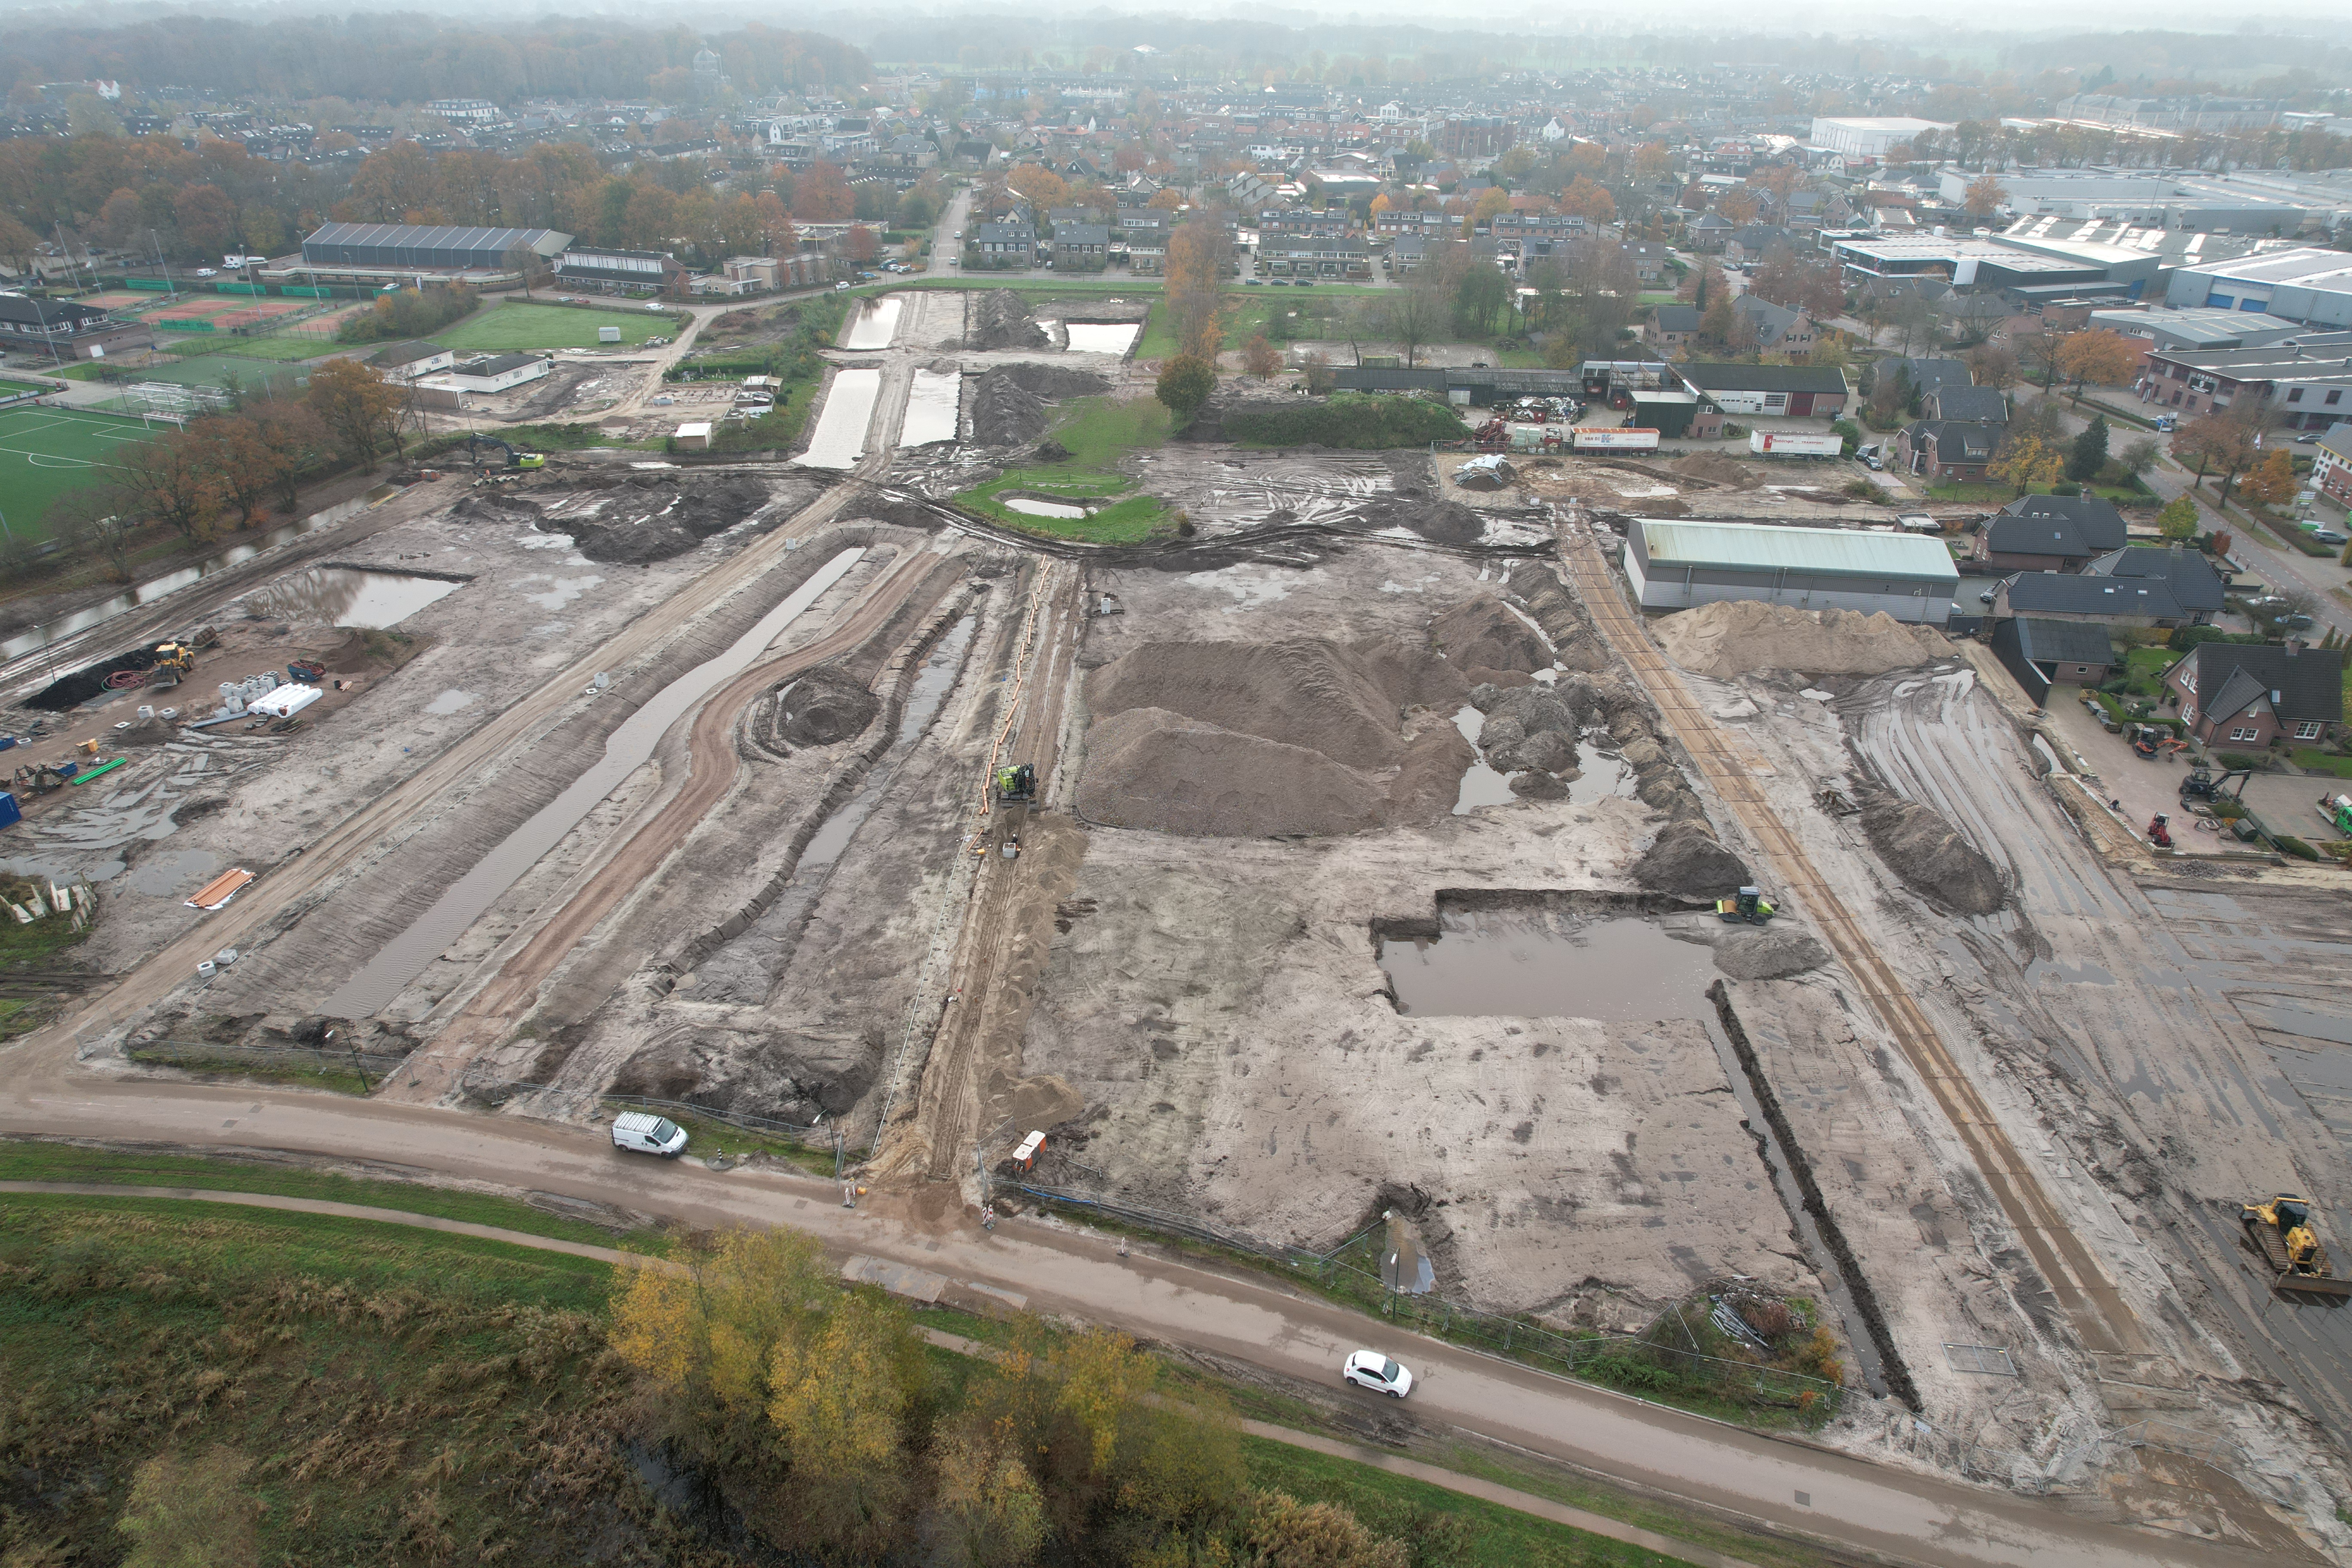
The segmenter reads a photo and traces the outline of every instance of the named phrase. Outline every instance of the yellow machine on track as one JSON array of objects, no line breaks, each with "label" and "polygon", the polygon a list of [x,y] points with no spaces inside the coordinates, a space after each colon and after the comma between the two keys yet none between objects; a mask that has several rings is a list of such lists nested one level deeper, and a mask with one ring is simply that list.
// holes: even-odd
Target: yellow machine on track
[{"label": "yellow machine on track", "polygon": [[2263,1202],[2242,1205],[2242,1220],[2250,1242],[2273,1271],[2273,1291],[2338,1298],[2352,1297],[2352,1284],[2335,1278],[2328,1255],[2311,1226],[2311,1200],[2295,1194],[2280,1194]]}]

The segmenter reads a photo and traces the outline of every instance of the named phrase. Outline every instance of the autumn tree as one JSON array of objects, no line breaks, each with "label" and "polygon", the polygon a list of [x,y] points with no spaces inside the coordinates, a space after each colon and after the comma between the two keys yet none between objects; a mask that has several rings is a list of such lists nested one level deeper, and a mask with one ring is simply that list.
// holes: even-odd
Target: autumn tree
[{"label": "autumn tree", "polygon": [[199,439],[184,431],[175,431],[161,438],[131,447],[116,459],[114,480],[132,509],[146,518],[163,522],[191,540],[206,532],[224,499],[224,490]]},{"label": "autumn tree", "polygon": [[53,500],[43,514],[44,532],[78,554],[94,554],[106,563],[110,579],[118,583],[129,583],[132,576],[130,565],[140,520],[127,493],[113,482],[103,480],[70,490]]},{"label": "autumn tree", "polygon": [[846,222],[855,216],[856,197],[840,168],[829,162],[818,161],[797,181],[792,200],[791,216],[802,223]]},{"label": "autumn tree", "polygon": [[2154,437],[2144,437],[2127,444],[2115,458],[2116,466],[2137,479],[2158,465],[2162,453],[2159,445]]},{"label": "autumn tree", "polygon": [[1171,410],[1180,423],[1189,421],[1214,391],[1215,373],[1213,363],[1206,357],[1184,353],[1171,359],[1161,370],[1155,387],[1155,398]]},{"label": "autumn tree", "polygon": [[2192,538],[2200,530],[2200,514],[2195,500],[2185,494],[2175,499],[2160,510],[2156,521],[2161,535],[2168,541],[2183,542]]},{"label": "autumn tree", "polygon": [[2219,411],[2192,421],[2175,433],[2172,447],[2174,457],[2184,463],[2194,460],[2200,484],[2212,468],[2222,473],[2215,505],[2225,506],[2232,482],[2261,457],[2257,427],[2252,418],[2235,417],[2228,411]]},{"label": "autumn tree", "polygon": [[1465,240],[1470,239],[1478,226],[1490,224],[1495,217],[1512,209],[1509,193],[1500,186],[1489,185],[1483,190],[1464,217],[1460,236]]},{"label": "autumn tree", "polygon": [[843,236],[843,251],[850,260],[862,263],[872,260],[877,252],[878,245],[873,231],[862,224],[855,224]]},{"label": "autumn tree", "polygon": [[1281,373],[1284,363],[1282,353],[1272,345],[1262,332],[1250,338],[1244,349],[1244,366],[1249,375],[1262,379],[1272,377]]},{"label": "autumn tree", "polygon": [[310,406],[339,445],[364,468],[374,468],[386,446],[398,446],[397,424],[404,405],[400,388],[388,384],[380,371],[350,359],[336,359],[313,372],[308,394]]},{"label": "autumn tree", "polygon": [[1165,212],[1174,212],[1181,210],[1187,205],[1182,192],[1172,186],[1163,188],[1155,193],[1146,204],[1148,209]]},{"label": "autumn tree", "polygon": [[1974,384],[2004,391],[2017,382],[2019,368],[2016,354],[2000,343],[1987,342],[1975,345],[1960,356],[1969,368]]},{"label": "autumn tree", "polygon": [[1986,470],[1992,479],[2013,485],[2016,495],[2055,483],[2065,470],[2065,452],[2051,447],[2038,437],[2011,435],[2003,444]]},{"label": "autumn tree", "polygon": [[191,422],[186,433],[201,462],[209,468],[236,509],[240,521],[252,521],[260,511],[278,478],[284,457],[266,440],[257,422],[240,414],[204,416]]},{"label": "autumn tree", "polygon": [[2057,371],[2072,382],[2077,400],[2085,383],[2105,385],[2118,384],[2131,378],[2141,362],[2142,345],[2113,331],[2098,329],[2067,334],[2053,348],[2052,357]]},{"label": "autumn tree", "polygon": [[1213,362],[1223,344],[1226,275],[1230,265],[1230,241],[1223,223],[1204,213],[1179,226],[1169,240],[1165,266],[1164,295],[1181,353]]},{"label": "autumn tree", "polygon": [[1435,340],[1444,330],[1450,307],[1446,282],[1433,258],[1408,276],[1402,288],[1384,291],[1365,301],[1360,320],[1370,334],[1395,342],[1403,353],[1406,368],[1416,368],[1418,349]]},{"label": "autumn tree", "polygon": [[523,243],[518,243],[508,247],[502,257],[502,268],[516,276],[527,300],[531,298],[534,285],[544,280],[550,272],[546,258],[532,246]]},{"label": "autumn tree", "polygon": [[1008,186],[1026,198],[1036,207],[1049,211],[1054,208],[1069,205],[1070,187],[1066,180],[1054,171],[1037,163],[1024,163],[1011,171],[1006,181]]},{"label": "autumn tree", "polygon": [[1989,173],[1981,175],[1968,185],[1965,196],[1964,208],[1971,216],[1980,219],[1990,218],[2009,198],[2011,192],[2002,185],[1995,175]]},{"label": "autumn tree", "polygon": [[2290,454],[2284,447],[2271,448],[2253,464],[2245,476],[2241,491],[2246,498],[2264,506],[2283,505],[2293,499],[2296,487]]}]

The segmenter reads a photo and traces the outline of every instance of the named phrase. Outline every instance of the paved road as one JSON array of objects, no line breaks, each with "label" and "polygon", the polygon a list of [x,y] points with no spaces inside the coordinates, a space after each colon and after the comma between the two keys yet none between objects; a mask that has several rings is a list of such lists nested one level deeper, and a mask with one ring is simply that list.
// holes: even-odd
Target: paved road
[{"label": "paved road", "polygon": [[940,1189],[845,1211],[830,1183],[764,1170],[714,1171],[620,1154],[598,1130],[269,1089],[102,1078],[75,1067],[68,1024],[0,1051],[12,1092],[0,1104],[0,1132],[147,1142],[203,1150],[273,1149],[338,1159],[365,1159],[446,1177],[576,1196],[703,1227],[787,1224],[811,1231],[841,1254],[862,1253],[1024,1295],[1034,1310],[1118,1325],[1148,1339],[1192,1347],[1296,1378],[1329,1379],[1343,1352],[1369,1341],[1405,1358],[1423,1374],[1412,1412],[1720,1513],[1757,1520],[1936,1568],[2252,1564],[2259,1559],[2226,1547],[2148,1534],[2072,1516],[2058,1503],[1966,1488],[1654,1406],[1392,1331],[1268,1279],[1139,1255],[1122,1258],[1105,1238],[1019,1219],[983,1234],[966,1212],[947,1203],[919,1212]]}]

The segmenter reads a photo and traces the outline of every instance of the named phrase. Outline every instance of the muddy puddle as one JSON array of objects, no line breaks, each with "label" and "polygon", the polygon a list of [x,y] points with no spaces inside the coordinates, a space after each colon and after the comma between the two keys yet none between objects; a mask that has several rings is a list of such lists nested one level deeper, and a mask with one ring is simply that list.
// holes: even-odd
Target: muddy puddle
[{"label": "muddy puddle", "polygon": [[[1492,768],[1479,752],[1463,775],[1453,816],[1464,816],[1482,806],[1509,804],[1517,798],[1509,788],[1509,776]],[[1475,707],[1465,705],[1455,714],[1453,721],[1459,732],[1475,748],[1482,734],[1486,717]]]},{"label": "muddy puddle", "polygon": [[864,456],[864,444],[879,389],[881,372],[877,369],[846,369],[835,374],[821,411],[818,425],[806,450],[796,460],[802,467],[848,469]]},{"label": "muddy puddle", "polygon": [[1091,514],[1087,508],[1076,504],[1028,497],[1007,497],[1000,502],[1009,510],[1034,516],[1066,520],[1083,519]]},{"label": "muddy puddle", "polygon": [[1631,797],[1635,794],[1638,779],[1634,769],[1620,757],[1601,754],[1588,742],[1580,747],[1579,759],[1580,776],[1568,783],[1570,803],[1583,805],[1613,797]]},{"label": "muddy puddle", "polygon": [[852,350],[869,350],[886,348],[893,340],[903,305],[902,299],[893,297],[863,302],[850,323],[843,346]]},{"label": "muddy puddle", "polygon": [[896,774],[930,727],[955,684],[977,626],[976,617],[966,616],[950,630],[927,659],[911,686],[890,746],[869,772],[862,788],[814,835],[767,911],[732,944],[702,963],[683,993],[698,1002],[766,1003],[798,927],[826,887],[831,870],[882,801]]},{"label": "muddy puddle", "polygon": [[917,370],[913,375],[902,425],[898,446],[908,447],[953,441],[958,437],[961,376],[960,373]]},{"label": "muddy puddle", "polygon": [[346,568],[310,568],[277,580],[240,601],[247,615],[258,618],[320,621],[337,626],[375,629],[387,628],[465,585],[460,583],[388,572]]},{"label": "muddy puddle", "polygon": [[331,523],[324,512],[268,532],[253,543],[239,545],[192,565],[145,582],[103,601],[1,641],[0,660],[13,659],[148,604],[197,582],[205,576],[247,561],[266,550]]},{"label": "muddy puddle", "polygon": [[1478,910],[1440,909],[1437,938],[1385,938],[1378,943],[1378,962],[1390,976],[1400,1014],[1425,1016],[1583,1017],[1620,1023],[1713,1016],[1706,988],[1714,977],[1711,948],[1675,939],[1654,919],[1529,907]]},{"label": "muddy puddle", "polygon": [[1069,322],[1066,327],[1068,352],[1123,355],[1140,335],[1139,323],[1098,323]]},{"label": "muddy puddle", "polygon": [[657,693],[613,731],[601,761],[488,852],[408,928],[396,936],[322,1005],[331,1016],[357,1018],[378,1013],[583,816],[647,760],[664,733],[704,695],[755,661],[788,626],[851,570],[866,552],[860,546],[840,552],[720,655],[691,669]]}]

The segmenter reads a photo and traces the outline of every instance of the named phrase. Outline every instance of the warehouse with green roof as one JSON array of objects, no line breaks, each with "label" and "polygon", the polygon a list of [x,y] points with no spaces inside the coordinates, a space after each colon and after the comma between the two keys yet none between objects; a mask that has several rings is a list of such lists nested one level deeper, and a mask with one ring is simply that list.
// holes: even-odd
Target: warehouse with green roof
[{"label": "warehouse with green roof", "polygon": [[1841,609],[1889,615],[1904,622],[1944,626],[1951,616],[1959,577],[1948,548],[1938,538],[1895,532],[1653,519],[1632,523],[1622,563],[1644,610],[1679,610],[1722,600],[1754,600],[1811,610]]}]

